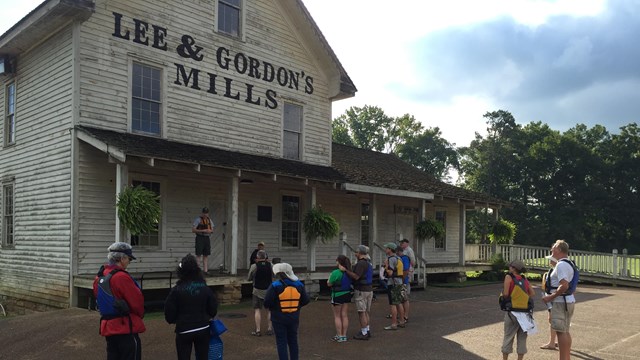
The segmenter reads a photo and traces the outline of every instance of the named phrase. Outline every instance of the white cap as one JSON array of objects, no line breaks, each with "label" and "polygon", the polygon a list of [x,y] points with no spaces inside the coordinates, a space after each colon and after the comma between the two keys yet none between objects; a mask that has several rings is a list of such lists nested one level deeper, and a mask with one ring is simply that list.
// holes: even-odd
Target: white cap
[{"label": "white cap", "polygon": [[273,265],[272,269],[274,274],[283,273],[291,280],[297,282],[298,278],[294,273],[291,265],[287,263],[280,263]]},{"label": "white cap", "polygon": [[551,255],[548,255],[544,257],[546,258],[546,259],[552,262],[558,263],[558,260]]}]

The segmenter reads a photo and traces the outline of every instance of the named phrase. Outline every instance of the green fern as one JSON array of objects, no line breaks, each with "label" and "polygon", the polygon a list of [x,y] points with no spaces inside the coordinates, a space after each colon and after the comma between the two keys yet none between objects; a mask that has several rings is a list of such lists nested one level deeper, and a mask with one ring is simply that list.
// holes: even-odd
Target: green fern
[{"label": "green fern", "polygon": [[126,186],[119,195],[117,201],[118,217],[123,226],[133,235],[136,235],[149,233],[157,229],[157,225],[160,221],[161,211],[159,196],[153,192],[141,186]]},{"label": "green fern", "polygon": [[305,215],[303,221],[303,228],[306,234],[307,243],[319,238],[322,243],[327,243],[337,236],[339,232],[339,225],[333,216],[318,206],[316,206],[309,210]]}]

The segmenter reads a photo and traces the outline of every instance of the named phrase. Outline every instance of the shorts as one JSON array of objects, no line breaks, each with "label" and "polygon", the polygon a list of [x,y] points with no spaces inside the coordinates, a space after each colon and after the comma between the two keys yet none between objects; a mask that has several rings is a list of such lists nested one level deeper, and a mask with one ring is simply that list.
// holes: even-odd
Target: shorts
[{"label": "shorts", "polygon": [[197,235],[195,241],[195,252],[196,256],[202,256],[200,255],[209,256],[211,253],[211,249],[210,238],[207,236],[201,236]]},{"label": "shorts", "polygon": [[259,297],[255,295],[252,295],[252,299],[253,309],[264,309],[264,299]]},{"label": "shorts", "polygon": [[406,295],[405,288],[403,284],[397,284],[395,285],[390,285],[388,288],[389,305],[398,305],[406,301]]},{"label": "shorts", "polygon": [[570,329],[571,320],[574,312],[575,303],[564,303],[564,301],[559,302],[554,302],[551,310],[550,319],[550,327],[557,332],[562,333],[568,333]]},{"label": "shorts", "polygon": [[356,305],[357,312],[370,312],[372,301],[373,295],[373,291],[365,291],[355,290],[353,299]]},{"label": "shorts", "polygon": [[351,301],[352,295],[351,293],[348,293],[335,297],[332,295],[331,303],[334,305],[340,305],[348,303],[352,302]]}]

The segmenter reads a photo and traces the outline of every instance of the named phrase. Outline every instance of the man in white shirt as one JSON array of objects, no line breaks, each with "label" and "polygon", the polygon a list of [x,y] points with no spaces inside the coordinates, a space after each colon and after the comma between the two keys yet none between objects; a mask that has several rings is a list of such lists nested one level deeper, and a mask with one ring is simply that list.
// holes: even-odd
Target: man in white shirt
[{"label": "man in white shirt", "polygon": [[552,303],[551,314],[551,328],[557,332],[560,360],[569,360],[570,356],[572,341],[570,333],[570,323],[574,312],[575,302],[575,296],[571,293],[567,293],[574,275],[574,267],[568,262],[562,259],[568,259],[569,244],[563,240],[557,240],[551,248],[551,255],[559,261],[551,274],[551,284],[550,295],[546,295],[541,299],[546,303]]}]

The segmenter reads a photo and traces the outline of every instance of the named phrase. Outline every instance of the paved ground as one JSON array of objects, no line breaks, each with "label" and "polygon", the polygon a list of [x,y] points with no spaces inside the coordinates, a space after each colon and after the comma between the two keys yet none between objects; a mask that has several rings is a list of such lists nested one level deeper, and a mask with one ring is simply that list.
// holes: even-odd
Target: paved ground
[{"label": "paved ground", "polygon": [[[426,290],[412,293],[412,310],[409,327],[393,332],[383,332],[382,328],[388,321],[384,317],[389,308],[383,300],[374,303],[372,326],[373,338],[369,341],[351,340],[345,343],[335,343],[329,340],[334,333],[332,315],[328,301],[321,299],[304,308],[300,327],[301,359],[456,359],[460,360],[501,359],[500,348],[503,331],[502,324],[503,313],[498,310],[497,297],[501,285],[487,285],[453,289],[430,287]],[[604,360],[640,359],[640,290],[634,289],[591,286],[580,286],[572,333],[574,341],[572,359]],[[98,314],[81,309],[71,309],[0,320],[0,359],[69,359],[105,359],[105,342],[98,334]],[[226,359],[277,359],[273,336],[254,337],[249,335],[253,326],[252,310],[247,305],[220,311],[228,330],[223,336]],[[172,327],[166,324],[161,316],[151,315],[145,319],[148,330],[142,336],[144,359],[175,359]],[[557,360],[557,352],[537,348],[549,338],[545,311],[539,310],[535,315],[541,332],[528,338],[529,352],[525,359]],[[358,326],[354,309],[351,318],[350,335],[354,334]],[[536,305],[542,310],[542,302]]]}]

